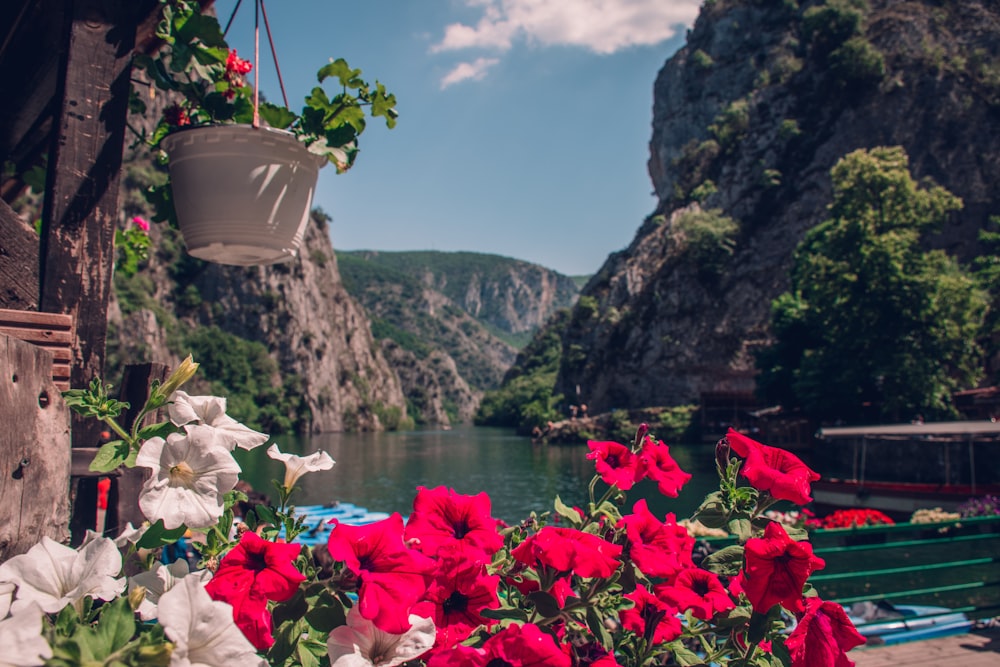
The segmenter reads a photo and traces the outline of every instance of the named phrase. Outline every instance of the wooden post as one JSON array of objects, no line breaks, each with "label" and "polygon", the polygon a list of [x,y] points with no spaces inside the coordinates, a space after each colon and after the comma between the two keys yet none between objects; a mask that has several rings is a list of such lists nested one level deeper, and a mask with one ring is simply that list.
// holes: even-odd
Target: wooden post
[{"label": "wooden post", "polygon": [[[58,108],[49,159],[48,184],[44,200],[39,303],[42,311],[73,315],[77,332],[71,368],[71,387],[84,388],[94,377],[103,376],[107,325],[107,313],[114,257],[114,233],[119,213],[119,185],[125,136],[131,69],[130,59],[135,39],[136,9],[132,0],[73,0],[68,46],[62,65],[56,97]],[[75,543],[82,539],[86,529],[96,527],[96,478],[85,478],[78,481],[71,529]],[[101,424],[73,416],[72,428],[73,446],[96,446]]]},{"label": "wooden post", "polygon": [[44,535],[61,542],[68,536],[69,512],[70,438],[69,411],[51,377],[52,355],[38,346],[0,334],[0,422],[3,426],[0,430],[0,562],[26,551]]},{"label": "wooden post", "polygon": [[[118,537],[130,521],[136,528],[146,519],[138,507],[138,497],[148,472],[145,468],[125,468],[118,477],[112,477],[108,498],[108,506],[105,521],[104,534],[111,537]],[[123,416],[122,426],[130,430],[140,410],[149,396],[151,384],[154,380],[164,381],[169,376],[167,365],[159,363],[145,363],[147,364],[130,365],[125,368],[120,395],[120,400],[128,402],[131,407]],[[162,420],[161,411],[147,416],[146,421],[153,423]]]}]

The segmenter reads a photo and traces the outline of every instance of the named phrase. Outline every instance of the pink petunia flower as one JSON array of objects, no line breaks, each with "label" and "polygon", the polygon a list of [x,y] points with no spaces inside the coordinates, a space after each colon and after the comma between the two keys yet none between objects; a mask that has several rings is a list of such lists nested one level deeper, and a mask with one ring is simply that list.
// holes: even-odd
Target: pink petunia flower
[{"label": "pink petunia flower", "polygon": [[480,625],[489,626],[496,622],[482,616],[481,612],[486,609],[497,609],[500,605],[497,592],[500,579],[499,575],[488,575],[486,568],[488,562],[480,551],[466,547],[452,547],[439,552],[439,560],[423,600],[414,607],[413,613],[431,618],[437,630],[436,647],[450,647],[468,638],[474,629]]},{"label": "pink petunia flower", "polygon": [[579,576],[587,578],[596,577],[608,577],[618,568],[622,547],[611,543],[597,536],[572,529],[546,526],[513,549],[511,555],[519,561],[531,567],[542,565],[550,567],[560,572],[573,572]]},{"label": "pink petunia flower", "polygon": [[745,567],[737,577],[736,584],[747,596],[756,612],[766,613],[776,604],[780,604],[790,611],[800,613],[804,610],[802,591],[804,585],[811,573],[825,567],[825,560],[814,555],[810,543],[793,541],[781,525],[771,522],[765,529],[764,538],[750,538],[745,545]]},{"label": "pink petunia flower", "polygon": [[334,560],[341,561],[360,581],[359,606],[360,614],[384,632],[401,635],[410,628],[409,615],[410,609],[425,593],[434,562],[419,552],[406,547],[403,540],[403,522],[400,513],[395,513],[388,518],[362,527],[338,523],[335,519],[328,543],[328,549]]},{"label": "pink petunia flower", "polygon": [[786,646],[792,658],[792,667],[850,667],[855,663],[846,657],[846,652],[857,646],[863,645],[867,640],[856,629],[841,605],[815,597],[811,597],[805,600],[805,611],[792,632],[786,641]]},{"label": "pink petunia flower", "polygon": [[666,514],[666,522],[659,521],[649,510],[645,498],[634,503],[633,514],[624,516],[618,523],[618,527],[624,527],[629,543],[629,555],[639,570],[648,576],[670,578],[682,570],[693,567],[692,552],[695,540],[689,534],[686,528],[677,524],[673,513]]},{"label": "pink petunia flower", "polygon": [[753,487],[761,491],[767,491],[776,499],[789,501],[801,505],[811,502],[811,482],[819,480],[821,476],[809,468],[796,456],[784,450],[764,445],[745,436],[730,428],[725,438],[734,452],[745,460],[741,471]]},{"label": "pink petunia flower", "polygon": [[259,650],[266,650],[274,643],[272,621],[267,605],[268,600],[282,602],[292,597],[306,577],[293,565],[301,550],[301,544],[276,543],[265,540],[252,531],[247,531],[242,536],[239,543],[223,558],[217,571],[204,588],[213,600],[225,602],[232,606],[234,621],[251,643]]},{"label": "pink petunia flower", "polygon": [[634,484],[644,478],[645,470],[639,457],[632,453],[630,448],[619,443],[608,441],[589,441],[588,446],[591,451],[587,455],[587,459],[595,461],[595,469],[605,483],[614,486],[623,491],[631,489]]},{"label": "pink petunia flower", "polygon": [[459,646],[452,649],[436,652],[427,663],[427,667],[490,667],[501,664],[505,667],[571,667],[571,659],[560,648],[551,635],[547,634],[533,624],[518,625],[513,624],[487,639],[481,649]]},{"label": "pink petunia flower", "polygon": [[668,497],[677,498],[682,487],[692,478],[691,474],[684,472],[670,454],[668,446],[647,436],[644,440],[639,456],[643,472],[645,476],[657,482],[660,493]]},{"label": "pink petunia flower", "polygon": [[734,608],[735,604],[717,576],[713,573],[697,568],[689,568],[678,573],[672,584],[657,584],[653,589],[655,596],[676,607],[682,612],[690,609],[695,617],[707,621],[719,613]]},{"label": "pink petunia flower", "polygon": [[677,617],[677,608],[656,597],[645,587],[640,585],[631,593],[623,596],[635,604],[632,608],[621,610],[619,616],[623,627],[634,632],[641,637],[645,637],[650,643],[658,644],[671,641],[680,636],[682,632],[682,627],[680,621]]},{"label": "pink petunia flower", "polygon": [[472,496],[459,494],[443,485],[430,490],[420,485],[413,504],[413,512],[407,522],[404,535],[407,542],[416,541],[416,548],[432,557],[443,547],[454,545],[470,546],[492,557],[503,545],[503,537],[497,532],[497,522],[491,515],[491,502],[489,496],[484,492]]},{"label": "pink petunia flower", "polygon": [[138,228],[143,231],[148,232],[150,228],[150,223],[141,216],[134,216],[132,219],[132,223]]}]

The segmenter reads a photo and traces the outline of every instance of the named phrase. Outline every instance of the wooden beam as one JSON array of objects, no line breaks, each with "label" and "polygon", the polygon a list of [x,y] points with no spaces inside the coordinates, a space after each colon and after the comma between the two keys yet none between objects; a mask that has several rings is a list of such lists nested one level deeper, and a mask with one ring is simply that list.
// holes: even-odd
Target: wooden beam
[{"label": "wooden beam", "polygon": [[0,433],[0,562],[26,551],[44,535],[61,542],[67,537],[69,520],[70,425],[69,410],[50,378],[51,354],[37,346],[0,334]]},{"label": "wooden beam", "polygon": [[37,310],[39,290],[39,238],[37,233],[14,212],[7,203],[0,199],[0,308],[20,310]]}]

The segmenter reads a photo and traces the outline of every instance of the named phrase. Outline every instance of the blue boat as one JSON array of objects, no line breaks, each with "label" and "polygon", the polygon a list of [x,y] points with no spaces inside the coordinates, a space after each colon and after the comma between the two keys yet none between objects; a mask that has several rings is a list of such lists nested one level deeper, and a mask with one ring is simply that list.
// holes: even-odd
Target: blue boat
[{"label": "blue boat", "polygon": [[334,518],[341,523],[358,526],[365,525],[386,519],[391,515],[385,512],[374,512],[347,502],[339,502],[334,504],[322,505],[306,505],[294,507],[296,515],[304,518],[304,524],[310,528],[297,537],[296,541],[312,546],[326,542],[331,528],[331,522]]},{"label": "blue boat", "polygon": [[968,632],[974,623],[965,614],[943,607],[922,605],[892,604],[883,600],[876,602],[859,602],[845,607],[848,616],[855,625],[860,634],[866,637],[871,645],[893,644],[963,633]]}]

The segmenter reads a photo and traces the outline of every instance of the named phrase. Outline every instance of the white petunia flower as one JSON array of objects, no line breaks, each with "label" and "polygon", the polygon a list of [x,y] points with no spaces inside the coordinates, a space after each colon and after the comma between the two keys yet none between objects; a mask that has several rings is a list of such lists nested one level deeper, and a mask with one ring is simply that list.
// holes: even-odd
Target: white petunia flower
[{"label": "white petunia flower", "polygon": [[0,581],[13,582],[18,588],[11,609],[14,615],[34,602],[46,613],[56,613],[71,603],[80,608],[83,598],[88,596],[102,600],[111,600],[121,593],[126,583],[125,578],[117,578],[122,568],[122,556],[110,538],[97,538],[78,551],[63,545],[47,537],[42,537],[41,542],[32,547],[27,553],[15,556],[0,565]]},{"label": "white petunia flower", "polygon": [[433,647],[436,635],[436,630],[432,619],[409,615],[411,627],[405,634],[399,635],[388,633],[379,629],[369,620],[362,617],[358,606],[353,606],[347,614],[347,625],[334,628],[328,639],[328,652],[331,662],[331,667],[394,667],[418,657]]},{"label": "white petunia flower", "polygon": [[10,608],[15,587],[15,584],[11,582],[4,582],[0,581],[0,620],[6,618]]},{"label": "white petunia flower", "polygon": [[128,585],[129,593],[140,587],[144,588],[144,597],[137,610],[142,620],[147,621],[157,618],[158,611],[157,606],[162,595],[169,591],[183,579],[190,576],[204,583],[211,579],[211,572],[207,570],[199,570],[192,573],[186,561],[178,560],[168,566],[158,562],[154,563],[152,570],[137,574],[129,578]]},{"label": "white petunia flower", "polygon": [[144,484],[139,497],[139,508],[152,523],[162,518],[166,529],[176,528],[184,524],[191,528],[204,528],[215,524],[223,511],[224,494],[233,489],[238,480],[241,469],[227,448],[218,444],[215,428],[198,424],[189,428],[185,434],[172,433],[166,439],[155,437],[144,442],[136,458],[136,465],[152,469],[152,476]]},{"label": "white petunia flower", "polygon": [[331,469],[336,462],[325,452],[315,452],[305,457],[280,452],[276,444],[272,444],[267,451],[268,456],[273,459],[283,461],[286,469],[283,485],[286,490],[290,490],[301,476],[308,472],[313,472]]},{"label": "white petunia flower", "polygon": [[134,527],[129,521],[118,537],[114,538],[115,543],[120,549],[129,544],[137,544],[150,526],[149,522],[144,522],[138,527]]},{"label": "white petunia flower", "polygon": [[42,619],[43,611],[36,603],[30,603],[22,610],[8,619],[0,620],[0,644],[3,648],[0,665],[15,667],[36,667],[44,664],[47,659],[52,657],[52,650],[42,633],[43,626]]},{"label": "white petunia flower", "polygon": [[170,667],[267,667],[267,663],[257,655],[253,646],[234,623],[232,607],[224,602],[214,601],[205,590],[204,586],[197,578],[188,576],[161,596],[158,606],[158,621],[163,627],[166,635],[175,646],[171,655]]},{"label": "white petunia flower", "polygon": [[251,450],[267,442],[270,436],[248,428],[226,414],[227,402],[225,398],[209,396],[191,396],[183,391],[175,391],[170,398],[171,403],[168,407],[168,413],[172,422],[178,426],[185,426],[194,423],[206,425],[217,429],[219,442],[231,451],[236,447]]}]

